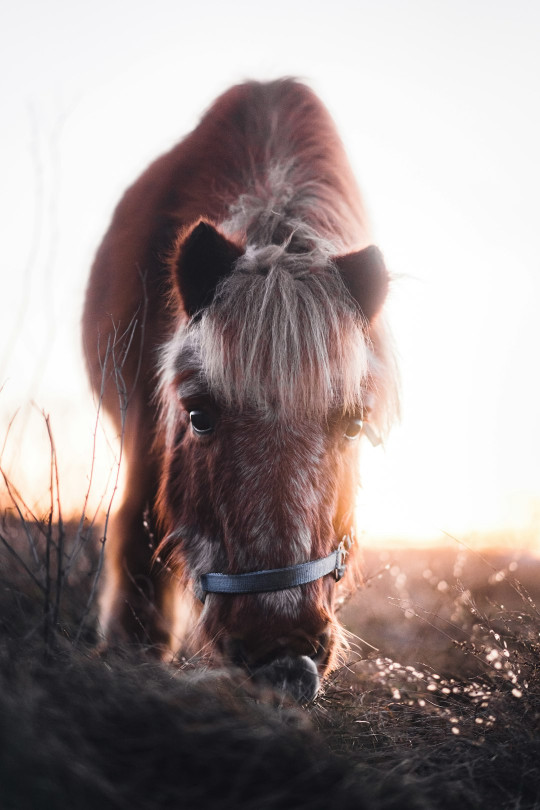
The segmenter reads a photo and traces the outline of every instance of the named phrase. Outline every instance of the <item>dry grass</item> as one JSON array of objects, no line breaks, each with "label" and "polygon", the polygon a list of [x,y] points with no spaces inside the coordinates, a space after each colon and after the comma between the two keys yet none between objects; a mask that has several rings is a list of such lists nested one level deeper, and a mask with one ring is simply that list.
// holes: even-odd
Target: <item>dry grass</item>
[{"label": "dry grass", "polygon": [[[362,638],[381,648],[370,652],[365,642],[357,639],[362,657],[336,674],[315,712],[333,750],[342,752],[352,760],[374,765],[381,773],[392,772],[414,780],[431,806],[445,808],[463,807],[540,808],[540,614],[536,606],[540,582],[540,563],[522,554],[477,555],[458,548],[423,551],[408,550],[392,554],[382,577],[374,579],[347,609],[346,622]],[[380,569],[380,555],[372,552],[367,561],[368,570]]]},{"label": "dry grass", "polygon": [[42,807],[113,808],[339,808],[540,808],[540,614],[536,607],[540,563],[525,556],[497,554],[482,558],[458,548],[426,551],[371,552],[366,554],[367,584],[342,614],[352,636],[348,662],[331,677],[315,704],[305,709],[286,707],[273,695],[256,691],[233,673],[213,672],[190,665],[177,669],[150,662],[142,649],[116,651],[100,657],[95,655],[93,595],[99,563],[99,543],[77,526],[60,527],[6,513],[1,524],[0,573],[0,805],[7,810]]}]

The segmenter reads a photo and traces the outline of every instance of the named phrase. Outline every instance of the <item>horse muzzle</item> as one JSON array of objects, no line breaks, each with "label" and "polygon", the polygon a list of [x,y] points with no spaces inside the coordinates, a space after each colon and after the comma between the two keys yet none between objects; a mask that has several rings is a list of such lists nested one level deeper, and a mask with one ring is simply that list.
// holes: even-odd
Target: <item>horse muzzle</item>
[{"label": "horse muzzle", "polygon": [[333,638],[330,626],[317,635],[309,636],[302,632],[279,638],[270,646],[260,646],[251,639],[230,638],[226,641],[222,638],[218,646],[225,661],[246,671],[255,684],[271,688],[276,692],[301,704],[309,703],[316,697],[333,648]]},{"label": "horse muzzle", "polygon": [[252,680],[256,683],[262,685],[268,685],[278,692],[284,693],[300,704],[310,703],[316,696],[320,686],[320,681],[317,666],[313,660],[307,656],[286,656],[274,660],[255,670],[252,675]]},{"label": "horse muzzle", "polygon": [[[252,614],[236,620],[232,638],[226,639],[226,634],[218,638],[218,647],[229,661],[246,669],[254,682],[270,686],[274,689],[288,695],[299,703],[307,703],[314,699],[320,687],[320,673],[325,673],[333,645],[327,625],[328,616],[320,616],[314,627],[313,610],[307,622],[297,617],[297,627],[280,636],[273,650],[261,650],[257,629],[242,627],[242,621],[249,625]],[[219,595],[219,599],[228,599],[251,594],[268,593],[301,587],[330,575],[338,582],[346,571],[346,561],[353,539],[346,534],[336,549],[326,557],[278,569],[268,569],[236,574],[220,573],[210,573],[200,576],[198,591],[204,604],[207,593]],[[260,627],[264,627],[267,618],[262,614],[259,618]]]}]

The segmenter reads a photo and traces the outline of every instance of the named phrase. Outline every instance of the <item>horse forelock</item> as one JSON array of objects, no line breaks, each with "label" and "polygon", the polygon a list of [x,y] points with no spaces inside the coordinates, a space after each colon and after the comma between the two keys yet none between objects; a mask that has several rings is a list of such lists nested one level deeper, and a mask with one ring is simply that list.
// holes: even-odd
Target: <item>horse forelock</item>
[{"label": "horse forelock", "polygon": [[170,380],[187,371],[196,385],[202,380],[216,399],[227,405],[276,413],[291,412],[316,417],[337,409],[346,412],[357,412],[363,406],[375,360],[364,322],[350,299],[336,271],[331,267],[324,268],[321,256],[290,254],[275,245],[259,249],[250,247],[231,275],[221,284],[213,301],[198,320],[180,328],[164,352],[164,376]]}]

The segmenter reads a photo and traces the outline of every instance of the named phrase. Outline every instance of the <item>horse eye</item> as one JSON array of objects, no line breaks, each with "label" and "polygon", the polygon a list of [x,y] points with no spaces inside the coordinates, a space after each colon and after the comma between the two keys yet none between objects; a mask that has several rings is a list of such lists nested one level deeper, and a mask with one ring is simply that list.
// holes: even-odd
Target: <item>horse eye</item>
[{"label": "horse eye", "polygon": [[345,430],[344,435],[345,438],[351,440],[357,439],[362,430],[363,426],[363,419],[350,419]]},{"label": "horse eye", "polygon": [[189,414],[191,425],[195,433],[199,435],[206,435],[212,432],[215,425],[213,416],[208,411],[198,410],[191,410]]}]

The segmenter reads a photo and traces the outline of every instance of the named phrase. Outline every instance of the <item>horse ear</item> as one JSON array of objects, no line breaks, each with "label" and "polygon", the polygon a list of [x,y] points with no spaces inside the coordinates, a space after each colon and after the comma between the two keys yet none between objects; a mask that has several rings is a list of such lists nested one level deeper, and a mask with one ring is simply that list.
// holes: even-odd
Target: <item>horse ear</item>
[{"label": "horse ear", "polygon": [[383,257],[379,249],[373,245],[362,250],[342,256],[334,260],[342,278],[350,293],[357,303],[368,322],[371,322],[381,309],[387,295],[389,284],[389,275],[385,265]]},{"label": "horse ear", "polygon": [[244,253],[240,247],[226,238],[209,222],[202,220],[178,241],[174,263],[173,272],[175,284],[183,307],[189,317],[190,317],[211,303],[218,283],[231,272],[233,264]]}]

